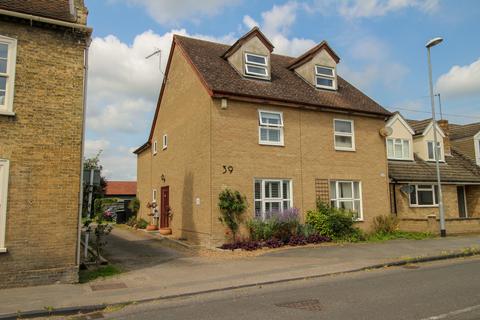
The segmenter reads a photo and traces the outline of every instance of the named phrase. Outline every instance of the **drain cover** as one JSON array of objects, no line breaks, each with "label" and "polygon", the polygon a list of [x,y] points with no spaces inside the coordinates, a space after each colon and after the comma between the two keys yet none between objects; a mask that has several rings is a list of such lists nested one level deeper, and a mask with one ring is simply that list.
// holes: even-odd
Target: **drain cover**
[{"label": "drain cover", "polygon": [[109,283],[107,284],[100,284],[92,285],[90,286],[93,291],[108,290],[116,289],[120,289],[127,288],[126,284],[124,283]]},{"label": "drain cover", "polygon": [[320,302],[318,299],[310,299],[312,300],[307,300],[301,301],[291,302],[276,304],[277,307],[281,307],[297,309],[305,310],[310,311],[321,311],[321,307]]}]

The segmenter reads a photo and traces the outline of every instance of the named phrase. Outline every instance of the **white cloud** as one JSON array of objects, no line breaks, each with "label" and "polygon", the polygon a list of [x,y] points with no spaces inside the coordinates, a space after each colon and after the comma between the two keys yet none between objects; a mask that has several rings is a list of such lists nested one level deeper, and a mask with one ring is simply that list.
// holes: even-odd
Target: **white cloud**
[{"label": "white cloud", "polygon": [[305,9],[309,12],[319,12],[325,15],[330,15],[334,12],[348,19],[384,16],[390,13],[410,8],[419,10],[426,13],[433,13],[439,8],[439,0],[346,0],[342,1],[324,0],[317,0],[311,5],[304,5]]},{"label": "white cloud", "polygon": [[443,96],[455,98],[461,97],[480,96],[480,58],[469,65],[461,66],[453,66],[447,73],[440,76],[436,84],[437,91]]},{"label": "white cloud", "polygon": [[175,25],[179,22],[188,18],[193,21],[199,21],[199,16],[213,16],[219,14],[225,7],[235,5],[239,2],[236,0],[182,0],[178,1],[168,0],[111,0],[110,2],[124,1],[130,4],[144,7],[148,14],[160,24],[171,24]]},{"label": "white cloud", "polygon": [[274,5],[271,10],[262,13],[262,23],[259,23],[251,17],[247,15],[243,17],[243,22],[249,29],[255,26],[259,26],[275,47],[274,51],[277,53],[298,56],[317,44],[311,39],[299,38],[294,37],[290,39],[287,37],[290,31],[290,29],[296,19],[296,13],[299,7],[296,2],[288,2],[285,4],[280,6]]},{"label": "white cloud", "polygon": [[110,142],[109,141],[104,139],[92,140],[87,139],[86,141],[85,139],[85,148],[84,153],[86,158],[89,158],[94,156],[98,154],[99,151],[104,150],[110,146]]}]

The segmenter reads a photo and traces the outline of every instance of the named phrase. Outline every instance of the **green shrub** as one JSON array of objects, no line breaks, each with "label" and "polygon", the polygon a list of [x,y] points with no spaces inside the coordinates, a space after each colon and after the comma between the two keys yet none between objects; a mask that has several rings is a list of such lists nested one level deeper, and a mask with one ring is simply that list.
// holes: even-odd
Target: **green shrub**
[{"label": "green shrub", "polygon": [[292,236],[296,235],[300,225],[298,209],[296,208],[291,208],[278,213],[272,213],[270,218],[263,220],[257,218],[249,220],[246,225],[249,231],[251,240],[256,241],[276,239],[284,242],[288,242]]},{"label": "green shrub", "polygon": [[397,217],[391,214],[389,215],[382,215],[376,216],[373,220],[373,233],[379,233],[388,234],[393,233],[397,231],[399,222]]},{"label": "green shrub", "polygon": [[136,226],[137,224],[137,228],[141,229],[145,229],[149,224],[147,221],[141,218],[141,219],[138,220]]},{"label": "green shrub", "polygon": [[248,230],[250,237],[251,241],[258,241],[263,240],[265,239],[264,235],[265,231],[265,222],[259,219],[251,219],[246,222],[246,226]]},{"label": "green shrub", "polygon": [[348,211],[332,207],[320,201],[317,201],[317,206],[316,210],[311,210],[307,212],[305,222],[311,227],[320,235],[329,237],[335,240],[352,241],[358,241],[364,238],[363,232],[354,226],[353,213]]},{"label": "green shrub", "polygon": [[219,217],[219,221],[223,224],[229,228],[232,234],[232,239],[234,243],[236,240],[236,233],[238,232],[241,216],[245,211],[247,206],[246,202],[246,198],[237,191],[233,191],[229,189],[224,189],[219,195],[219,201],[218,205],[221,213],[221,217]]}]

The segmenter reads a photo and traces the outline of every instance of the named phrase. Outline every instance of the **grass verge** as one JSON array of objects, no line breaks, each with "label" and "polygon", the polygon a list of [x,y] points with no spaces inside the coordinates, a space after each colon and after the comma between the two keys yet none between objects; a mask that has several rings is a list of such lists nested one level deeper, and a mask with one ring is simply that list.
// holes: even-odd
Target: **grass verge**
[{"label": "grass verge", "polygon": [[81,283],[85,283],[101,277],[102,278],[113,276],[121,273],[121,270],[113,265],[108,265],[106,266],[101,266],[99,267],[91,266],[90,269],[82,270],[80,270],[79,277],[79,282]]}]

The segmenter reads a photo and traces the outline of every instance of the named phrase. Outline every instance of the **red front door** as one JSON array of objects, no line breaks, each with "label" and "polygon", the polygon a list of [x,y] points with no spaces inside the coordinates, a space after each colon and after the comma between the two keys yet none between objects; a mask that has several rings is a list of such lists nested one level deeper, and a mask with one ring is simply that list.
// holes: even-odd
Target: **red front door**
[{"label": "red front door", "polygon": [[169,226],[169,216],[168,218],[169,212],[169,188],[170,187],[166,186],[165,187],[161,187],[161,201],[160,222],[160,228],[168,228]]}]

